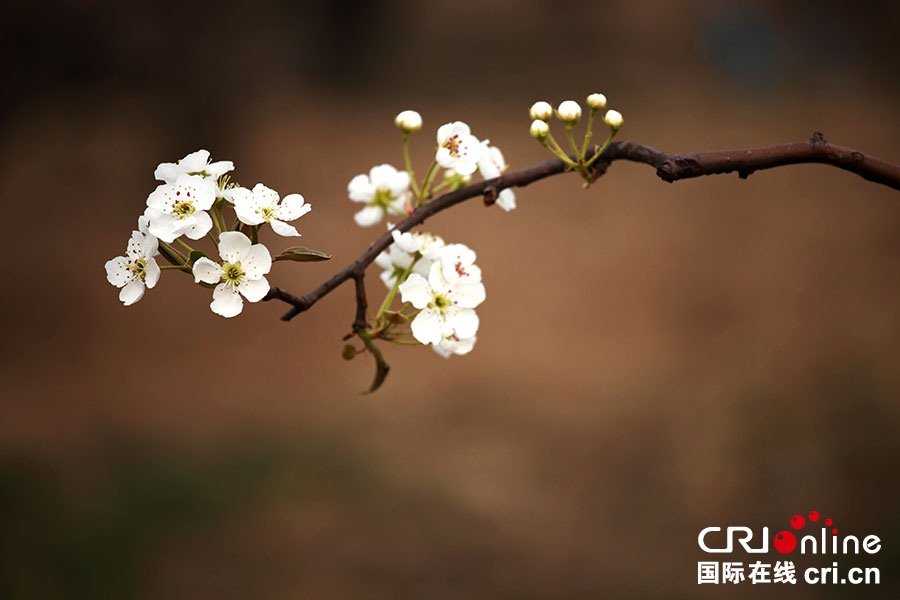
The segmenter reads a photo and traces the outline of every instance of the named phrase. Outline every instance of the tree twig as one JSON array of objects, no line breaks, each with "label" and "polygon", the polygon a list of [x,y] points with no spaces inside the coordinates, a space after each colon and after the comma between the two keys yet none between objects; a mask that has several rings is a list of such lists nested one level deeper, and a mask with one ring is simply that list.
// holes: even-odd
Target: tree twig
[{"label": "tree twig", "polygon": [[[846,147],[829,144],[820,133],[816,133],[807,141],[751,149],[714,151],[689,154],[666,154],[653,148],[629,141],[612,143],[590,168],[593,180],[603,175],[613,161],[622,160],[646,164],[655,168],[657,176],[668,182],[708,175],[736,172],[742,179],[757,171],[787,165],[809,163],[825,164],[852,172],[865,179],[900,190],[900,166]],[[406,232],[438,213],[473,197],[484,196],[487,204],[504,188],[522,187],[539,180],[571,170],[562,160],[552,159],[524,169],[509,172],[496,178],[474,183],[439,197],[416,209],[393,228],[401,232]],[[364,271],[393,241],[391,233],[387,232],[374,241],[362,255],[316,288],[300,297],[275,287],[271,288],[264,300],[278,299],[293,307],[280,318],[286,322],[311,307],[320,299],[351,278],[355,280],[357,309],[353,325],[354,332],[366,327],[366,300],[364,284]],[[584,160],[590,159],[594,152],[588,150]]]}]

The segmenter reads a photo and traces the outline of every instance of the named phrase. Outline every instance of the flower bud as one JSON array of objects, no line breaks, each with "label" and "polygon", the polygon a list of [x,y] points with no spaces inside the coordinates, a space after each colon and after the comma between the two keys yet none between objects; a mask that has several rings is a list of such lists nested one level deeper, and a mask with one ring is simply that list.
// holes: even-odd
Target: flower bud
[{"label": "flower bud", "polygon": [[357,352],[356,348],[351,344],[345,344],[342,349],[341,354],[343,359],[348,361],[353,359]]},{"label": "flower bud", "polygon": [[396,126],[405,132],[414,132],[420,130],[422,126],[422,117],[418,112],[411,110],[405,110],[396,115],[395,122]]},{"label": "flower bud", "polygon": [[588,96],[586,101],[588,106],[592,109],[598,110],[606,107],[607,101],[605,95],[598,93],[593,93]]},{"label": "flower bud", "polygon": [[541,140],[547,137],[549,133],[549,126],[544,120],[536,119],[532,123],[530,129],[530,135],[535,138]]},{"label": "flower bud", "polygon": [[557,117],[568,124],[573,124],[577,122],[581,115],[581,106],[576,102],[568,99],[560,104],[557,110]]},{"label": "flower bud", "polygon": [[622,126],[623,122],[623,117],[618,111],[614,110],[610,110],[606,112],[603,118],[604,123],[606,123],[610,128],[614,130],[618,130]]},{"label": "flower bud", "polygon": [[529,112],[531,119],[546,121],[552,116],[553,112],[552,106],[548,103],[544,101],[537,101],[531,107]]}]

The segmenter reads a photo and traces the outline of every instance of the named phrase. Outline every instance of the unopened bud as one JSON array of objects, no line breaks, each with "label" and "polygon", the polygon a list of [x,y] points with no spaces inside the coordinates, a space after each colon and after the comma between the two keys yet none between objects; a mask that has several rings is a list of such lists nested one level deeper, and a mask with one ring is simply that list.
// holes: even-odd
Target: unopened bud
[{"label": "unopened bud", "polygon": [[395,119],[395,125],[405,132],[414,132],[420,130],[422,126],[422,117],[418,112],[411,110],[404,110],[397,115]]},{"label": "unopened bud", "polygon": [[557,110],[557,117],[568,124],[573,124],[577,122],[581,115],[581,106],[576,102],[568,99],[560,104]]},{"label": "unopened bud", "polygon": [[342,349],[341,354],[342,358],[349,361],[355,357],[357,351],[354,345],[350,344],[345,344]]},{"label": "unopened bud", "polygon": [[603,118],[604,123],[614,130],[618,130],[622,126],[623,122],[623,117],[618,111],[614,110],[610,110],[606,112]]},{"label": "unopened bud", "polygon": [[540,140],[546,138],[549,133],[549,125],[544,120],[535,119],[532,123],[530,129],[530,135],[535,138]]},{"label": "unopened bud", "polygon": [[552,106],[548,102],[542,101],[538,101],[532,105],[529,112],[531,119],[547,121],[552,116],[553,112]]},{"label": "unopened bud", "polygon": [[598,110],[606,107],[607,101],[605,95],[598,93],[593,93],[588,96],[586,101],[588,106],[592,109]]}]

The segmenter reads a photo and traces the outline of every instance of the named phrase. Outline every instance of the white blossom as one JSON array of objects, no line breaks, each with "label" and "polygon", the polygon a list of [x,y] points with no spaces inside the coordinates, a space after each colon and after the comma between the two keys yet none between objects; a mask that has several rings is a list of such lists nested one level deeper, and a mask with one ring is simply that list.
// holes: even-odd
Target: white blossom
[{"label": "white blossom", "polygon": [[427,277],[434,259],[439,257],[445,242],[439,237],[428,233],[402,233],[395,230],[391,232],[395,241],[387,250],[380,253],[375,259],[375,263],[385,269],[379,277],[388,288],[392,288],[397,281],[397,278],[405,272],[415,260],[416,261],[410,272]]},{"label": "white blossom", "polygon": [[[478,166],[482,176],[486,179],[491,179],[500,176],[508,167],[501,151],[495,146],[490,146],[488,139],[482,143],[486,148],[484,156]],[[510,188],[504,188],[498,195],[496,204],[504,210],[508,212],[516,208],[515,194]]]},{"label": "white blossom", "polygon": [[432,266],[427,279],[419,274],[411,274],[407,280],[399,286],[402,302],[409,302],[419,311],[411,323],[413,338],[424,344],[440,344],[442,340],[448,336],[454,336],[460,340],[473,337],[477,332],[479,321],[474,309],[485,300],[485,290],[482,283],[470,283],[461,278],[451,281],[445,279],[441,262],[437,260]]},{"label": "white blossom", "polygon": [[542,139],[547,137],[549,133],[549,125],[545,121],[541,120],[534,120],[531,125],[529,132],[531,136],[537,139]]},{"label": "white blossom", "polygon": [[482,158],[485,151],[483,146],[475,136],[471,135],[469,126],[465,122],[457,121],[440,126],[437,132],[437,138],[438,148],[435,159],[441,167],[453,169],[461,175],[468,175],[474,172]]},{"label": "white blossom", "polygon": [[581,108],[576,101],[568,100],[560,104],[557,110],[557,115],[559,119],[567,123],[572,124],[577,122],[581,115]]},{"label": "white blossom", "polygon": [[482,273],[479,267],[475,265],[476,253],[464,244],[456,243],[447,245],[440,249],[440,262],[444,279],[450,282],[462,281],[468,283],[477,283],[481,282]]},{"label": "white blossom", "polygon": [[161,184],[147,198],[147,208],[144,214],[147,220],[147,226],[150,233],[166,243],[171,243],[183,234],[192,239],[198,239],[206,235],[212,227],[212,220],[206,211],[212,207],[216,197],[215,184],[199,175],[181,174],[173,184]]},{"label": "white blossom", "polygon": [[477,340],[476,336],[461,339],[452,332],[441,339],[439,343],[432,345],[432,349],[444,358],[448,358],[453,355],[463,355],[467,354],[473,349],[474,345]]},{"label": "white blossom", "polygon": [[410,183],[409,174],[405,171],[399,171],[388,163],[372,167],[368,175],[364,174],[355,176],[349,183],[347,188],[350,200],[366,203],[366,207],[356,213],[353,217],[359,226],[366,227],[374,225],[380,221],[385,214],[405,214],[405,205]]},{"label": "white blossom", "polygon": [[125,256],[117,257],[106,262],[105,267],[109,283],[121,289],[119,299],[127,307],[141,299],[146,288],[154,288],[160,276],[160,269],[154,258],[158,253],[158,241],[154,236],[138,231],[133,231],[127,247]]},{"label": "white blossom", "polygon": [[586,102],[589,107],[594,110],[598,110],[604,108],[608,102],[604,94],[598,93],[593,93],[588,96]]},{"label": "white blossom", "polygon": [[618,130],[622,126],[623,122],[623,116],[618,111],[614,110],[610,110],[604,115],[603,120],[608,126],[614,130]]},{"label": "white blossom", "polygon": [[243,305],[242,296],[251,302],[258,302],[268,293],[270,286],[265,276],[271,269],[272,261],[268,248],[261,244],[252,244],[249,238],[241,232],[223,232],[219,239],[218,250],[222,260],[221,266],[204,256],[194,263],[193,270],[195,281],[211,284],[217,284],[213,292],[213,300],[210,307],[213,312],[227,318],[234,317],[242,311]]},{"label": "white blossom", "polygon": [[393,229],[391,233],[395,243],[403,250],[411,254],[419,253],[424,257],[430,260],[435,260],[441,256],[441,252],[445,245],[444,240],[438,236],[425,232],[420,233],[406,232],[401,233],[399,230]]},{"label": "white blossom", "polygon": [[311,205],[305,203],[303,196],[299,194],[290,194],[284,197],[280,202],[278,193],[259,182],[252,190],[240,187],[230,190],[236,214],[241,222],[250,225],[259,225],[267,222],[272,228],[274,232],[282,236],[301,236],[297,229],[285,222],[297,219],[311,211]]},{"label": "white blossom", "polygon": [[395,125],[405,132],[414,132],[420,130],[423,122],[420,114],[413,110],[404,110],[397,115],[395,119]]},{"label": "white blossom", "polygon": [[538,101],[533,104],[530,109],[529,112],[530,117],[534,120],[546,121],[552,116],[553,112],[552,106],[547,101]]},{"label": "white blossom", "polygon": [[180,175],[186,174],[200,176],[213,182],[217,187],[217,196],[224,197],[224,190],[218,187],[218,181],[224,174],[233,170],[234,166],[233,161],[224,161],[210,162],[210,154],[207,150],[201,149],[188,155],[174,163],[160,163],[153,174],[157,180],[170,184],[174,184]]}]

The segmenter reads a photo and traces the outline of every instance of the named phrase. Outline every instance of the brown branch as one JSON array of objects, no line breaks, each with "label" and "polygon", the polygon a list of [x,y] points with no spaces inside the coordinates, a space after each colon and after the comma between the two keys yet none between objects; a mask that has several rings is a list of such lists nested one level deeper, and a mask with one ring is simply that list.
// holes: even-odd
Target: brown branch
[{"label": "brown branch", "polygon": [[[668,182],[708,175],[735,172],[744,179],[755,171],[793,164],[812,163],[825,164],[852,172],[868,180],[900,190],[900,166],[849,148],[828,144],[819,132],[808,141],[744,150],[729,150],[670,155],[634,142],[613,142],[591,168],[594,180],[604,174],[611,163],[620,160],[642,163],[656,168],[657,176]],[[401,232],[406,232],[438,213],[473,197],[483,196],[486,204],[491,204],[501,190],[511,187],[522,187],[539,180],[571,170],[560,159],[552,159],[524,169],[507,173],[497,178],[474,183],[439,197],[418,208],[394,228]],[[299,297],[273,286],[264,300],[279,299],[293,306],[281,319],[287,321],[307,310],[320,299],[351,278],[355,280],[357,309],[353,327],[354,332],[366,327],[366,301],[363,279],[366,268],[394,241],[389,231],[377,238],[360,257],[313,290]]]}]

